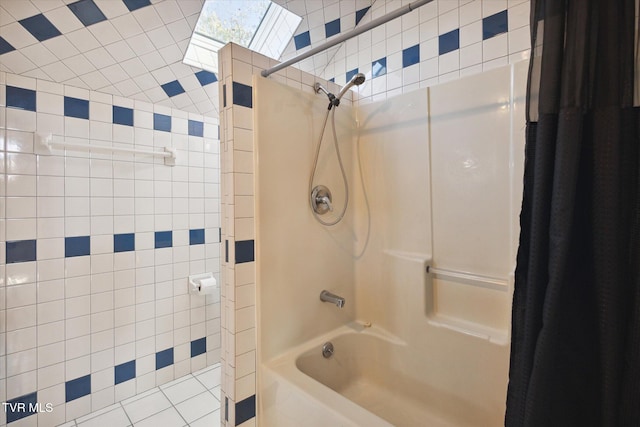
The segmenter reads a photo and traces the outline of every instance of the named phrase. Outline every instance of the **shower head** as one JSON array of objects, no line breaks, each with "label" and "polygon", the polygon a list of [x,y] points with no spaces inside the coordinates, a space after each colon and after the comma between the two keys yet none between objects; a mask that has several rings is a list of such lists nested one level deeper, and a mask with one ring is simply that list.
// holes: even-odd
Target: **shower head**
[{"label": "shower head", "polygon": [[356,73],[351,79],[341,90],[336,97],[338,101],[339,101],[346,92],[349,89],[354,85],[358,86],[365,82],[365,75],[362,73]]}]

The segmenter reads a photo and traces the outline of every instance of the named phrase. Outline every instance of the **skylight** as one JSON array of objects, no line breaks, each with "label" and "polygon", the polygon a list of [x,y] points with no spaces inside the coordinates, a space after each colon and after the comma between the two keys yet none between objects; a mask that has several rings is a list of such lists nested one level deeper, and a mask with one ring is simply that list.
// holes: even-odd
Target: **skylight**
[{"label": "skylight", "polygon": [[233,42],[275,59],[279,59],[292,37],[302,18],[292,13],[269,0],[206,0],[199,18],[184,59],[184,63],[214,72],[218,71],[217,51],[228,42]]}]

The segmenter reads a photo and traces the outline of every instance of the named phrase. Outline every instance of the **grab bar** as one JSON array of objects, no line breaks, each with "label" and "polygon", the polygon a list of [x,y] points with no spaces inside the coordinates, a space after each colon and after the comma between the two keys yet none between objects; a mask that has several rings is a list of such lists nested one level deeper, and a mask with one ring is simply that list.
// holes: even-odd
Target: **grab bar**
[{"label": "grab bar", "polygon": [[467,284],[484,288],[507,292],[509,288],[509,282],[507,279],[503,279],[479,275],[466,272],[457,271],[432,267],[429,265],[426,266],[426,273],[430,275],[436,275],[445,278],[452,278]]},{"label": "grab bar", "polygon": [[163,151],[157,151],[104,146],[74,143],[63,141],[54,141],[52,134],[46,135],[36,134],[36,146],[40,148],[38,154],[42,154],[42,151],[50,154],[52,148],[56,147],[90,151],[99,151],[113,153],[125,153],[145,155],[164,158],[165,165],[174,166],[176,161],[176,149],[172,147],[164,147]]}]

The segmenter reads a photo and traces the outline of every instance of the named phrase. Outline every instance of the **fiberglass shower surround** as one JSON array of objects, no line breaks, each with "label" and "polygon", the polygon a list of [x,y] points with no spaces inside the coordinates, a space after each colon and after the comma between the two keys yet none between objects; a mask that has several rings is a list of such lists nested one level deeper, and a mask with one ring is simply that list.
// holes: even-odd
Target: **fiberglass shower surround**
[{"label": "fiberglass shower surround", "polygon": [[[526,63],[519,63],[448,83],[357,106],[345,103],[333,110],[345,174],[354,180],[361,172],[371,205],[368,213],[361,186],[354,184],[347,219],[330,228],[317,226],[306,202],[308,164],[315,156],[317,136],[327,112],[326,98],[319,98],[308,82],[301,89],[254,76],[253,146],[255,218],[257,322],[258,344],[258,414],[265,426],[322,426],[326,425],[413,426],[418,421],[448,420],[450,425],[498,426],[503,417],[508,363],[508,334],[513,261],[515,257],[522,160],[521,100],[526,80]],[[332,144],[322,144],[317,174],[337,190],[342,186],[340,168]],[[325,290],[346,300],[342,309],[317,299]],[[272,204],[272,188],[278,188],[288,209]],[[371,215],[370,240],[361,257],[359,253]],[[327,341],[334,345],[334,354],[327,360],[320,353]],[[317,424],[307,414],[319,413]],[[464,95],[474,91],[473,101]],[[293,406],[287,398],[297,396]]]}]

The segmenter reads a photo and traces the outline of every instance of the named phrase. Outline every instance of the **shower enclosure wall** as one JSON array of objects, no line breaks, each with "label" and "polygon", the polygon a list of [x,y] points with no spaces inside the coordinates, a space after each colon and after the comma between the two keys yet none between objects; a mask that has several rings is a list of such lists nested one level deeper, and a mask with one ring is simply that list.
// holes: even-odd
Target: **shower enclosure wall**
[{"label": "shower enclosure wall", "polygon": [[[38,402],[42,411],[0,410],[0,425],[57,426],[220,361],[220,307],[218,295],[190,295],[186,278],[191,274],[212,272],[219,277],[219,151],[217,119],[157,105],[42,80],[0,72],[0,400],[14,405]],[[158,151],[167,146],[177,149],[176,166],[166,166],[162,159],[134,154],[76,149],[41,150],[37,134],[50,135],[76,144]]]},{"label": "shower enclosure wall", "polygon": [[[329,378],[315,377],[312,359],[301,354],[319,355],[326,338],[342,344],[345,334],[364,334],[386,342],[379,352],[372,349],[380,344],[336,345],[334,357],[345,351],[355,354],[368,347],[372,354],[388,354],[379,377],[359,379],[387,381],[391,388],[403,384],[417,396],[434,396],[434,400],[412,405],[419,412],[436,404],[446,412],[431,416],[449,418],[452,425],[471,420],[482,426],[499,423],[503,415],[508,365],[511,288],[517,242],[524,141],[524,89],[527,65],[522,63],[353,108],[347,101],[336,110],[337,131],[353,198],[344,220],[332,228],[323,227],[314,220],[308,203],[308,177],[326,106],[326,97],[314,94],[313,85],[318,80],[336,94],[340,88],[290,67],[265,79],[256,75],[276,62],[231,44],[221,51],[223,96],[221,102],[223,169],[223,240],[226,250],[223,260],[223,401],[226,425],[251,425],[257,413],[261,425],[295,425],[315,419],[347,425],[403,423],[383,416]],[[339,171],[331,141],[326,135],[314,184],[329,186],[337,209],[344,202]],[[324,288],[346,299],[344,308],[321,302],[318,296]],[[343,389],[343,397],[326,388]]]}]

